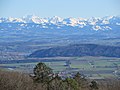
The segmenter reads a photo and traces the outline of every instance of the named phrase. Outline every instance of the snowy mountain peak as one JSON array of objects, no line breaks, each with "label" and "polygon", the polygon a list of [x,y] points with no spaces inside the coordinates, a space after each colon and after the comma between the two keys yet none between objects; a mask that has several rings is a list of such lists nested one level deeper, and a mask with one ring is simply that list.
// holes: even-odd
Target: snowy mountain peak
[{"label": "snowy mountain peak", "polygon": [[[25,26],[29,29],[29,27],[27,27],[27,24],[31,23],[32,25],[32,23],[35,24],[40,24],[35,27],[48,28],[52,28],[53,30],[56,26],[57,29],[65,27],[64,28],[71,26],[69,27],[75,27],[79,29],[84,29],[97,30],[95,31],[100,30],[112,30],[113,28],[120,27],[120,16],[107,16],[102,18],[98,18],[94,17],[88,19],[82,18],[71,18],[73,17],[67,18],[63,18],[56,16],[49,18],[40,18],[39,16],[31,15],[27,15],[27,16],[22,17],[24,18],[15,18],[11,17],[7,18],[0,18],[0,23],[21,23],[23,24],[19,26],[24,27],[22,26],[26,27]],[[34,27],[33,25],[32,27]]]},{"label": "snowy mountain peak", "polygon": [[6,22],[7,22],[11,23],[9,22],[14,23],[25,23],[25,21],[23,19],[19,18],[15,18],[9,17]]},{"label": "snowy mountain peak", "polygon": [[62,23],[63,19],[63,18],[56,16],[55,16],[49,19],[50,24],[51,23],[57,25],[61,23]]}]

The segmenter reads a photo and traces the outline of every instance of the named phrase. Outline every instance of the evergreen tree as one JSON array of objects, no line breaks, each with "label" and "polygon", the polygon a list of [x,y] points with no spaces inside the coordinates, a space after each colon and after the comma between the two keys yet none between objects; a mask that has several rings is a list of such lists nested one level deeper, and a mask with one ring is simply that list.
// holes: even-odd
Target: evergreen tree
[{"label": "evergreen tree", "polygon": [[65,80],[67,87],[66,85],[67,89],[65,90],[79,90],[79,88],[78,84],[74,79],[70,78],[66,78]]},{"label": "evergreen tree", "polygon": [[98,90],[99,89],[98,86],[97,82],[93,80],[90,85],[90,90]]},{"label": "evergreen tree", "polygon": [[84,88],[88,87],[88,81],[84,78],[86,77],[82,76],[79,72],[72,78],[75,79],[76,83],[77,82],[79,86],[79,88]]},{"label": "evergreen tree", "polygon": [[47,82],[51,79],[53,73],[52,69],[47,66],[43,63],[42,64],[41,62],[37,64],[34,69],[34,76],[35,74],[34,78],[35,76],[34,80],[37,82],[42,82],[40,83]]}]

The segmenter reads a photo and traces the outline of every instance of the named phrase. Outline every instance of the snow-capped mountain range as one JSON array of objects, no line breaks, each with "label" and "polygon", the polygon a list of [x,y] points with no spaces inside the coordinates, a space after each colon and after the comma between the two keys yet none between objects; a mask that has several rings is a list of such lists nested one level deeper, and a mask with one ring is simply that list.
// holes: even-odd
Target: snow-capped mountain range
[{"label": "snow-capped mountain range", "polygon": [[94,31],[103,30],[109,30],[120,29],[120,16],[107,16],[102,18],[98,18],[94,17],[88,19],[82,18],[63,18],[56,16],[49,18],[41,18],[37,16],[33,15],[29,15],[21,18],[11,18],[13,17],[5,18],[0,18],[0,30],[4,30],[11,29],[11,28],[15,30],[16,28],[16,30],[31,29],[31,28],[38,29],[65,29],[63,30],[69,29],[86,30],[86,29],[89,30],[96,30]]}]

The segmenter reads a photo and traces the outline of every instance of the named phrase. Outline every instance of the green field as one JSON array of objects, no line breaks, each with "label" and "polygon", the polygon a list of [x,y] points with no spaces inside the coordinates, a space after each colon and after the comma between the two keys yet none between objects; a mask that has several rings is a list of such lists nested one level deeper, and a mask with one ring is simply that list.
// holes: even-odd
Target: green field
[{"label": "green field", "polygon": [[[70,57],[66,59],[68,60],[62,61],[60,60],[65,58],[63,57],[59,57],[61,58],[57,58],[57,59],[57,61],[54,61],[55,58],[50,58],[51,61],[52,59],[53,61],[48,62],[50,61],[45,62],[47,61],[44,62],[44,63],[53,69],[54,72],[59,72],[67,70],[69,71],[70,70],[73,71],[79,71],[87,76],[91,78],[107,78],[116,77],[120,77],[120,73],[119,75],[120,69],[120,58],[115,58],[99,57]],[[18,71],[26,73],[32,73],[33,71],[33,69],[38,62],[30,62],[26,63],[14,63],[0,64],[1,70],[2,68],[5,69],[11,70],[15,71]],[[67,62],[69,61],[70,63],[68,64]],[[68,70],[68,67],[70,69]],[[116,72],[116,73],[113,72],[117,71]]]}]

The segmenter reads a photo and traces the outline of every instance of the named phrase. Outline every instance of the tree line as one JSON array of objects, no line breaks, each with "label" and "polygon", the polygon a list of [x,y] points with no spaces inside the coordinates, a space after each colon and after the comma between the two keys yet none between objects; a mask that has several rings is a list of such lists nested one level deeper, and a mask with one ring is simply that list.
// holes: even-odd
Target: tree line
[{"label": "tree line", "polygon": [[89,80],[87,79],[79,73],[79,72],[75,74],[73,78],[68,77],[64,79],[61,78],[57,73],[53,73],[53,70],[49,67],[43,63],[39,62],[34,68],[33,71],[33,75],[30,75],[18,72],[13,72],[0,70],[0,90],[120,90],[120,81],[118,80],[104,81],[104,80],[99,82],[94,80]]}]

